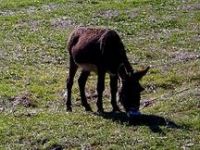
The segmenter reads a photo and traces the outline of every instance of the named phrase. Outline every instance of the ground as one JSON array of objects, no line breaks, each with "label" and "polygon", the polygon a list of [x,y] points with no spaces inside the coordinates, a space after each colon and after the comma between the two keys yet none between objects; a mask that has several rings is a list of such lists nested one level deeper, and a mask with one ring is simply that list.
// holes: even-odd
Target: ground
[{"label": "ground", "polygon": [[[200,42],[200,4],[198,0],[128,0],[124,1],[114,0],[110,1],[102,0],[78,0],[74,1],[70,0],[0,0],[0,99],[0,149],[125,149],[200,149]],[[128,57],[134,69],[138,70],[147,66],[151,66],[149,73],[140,81],[146,91],[142,93],[141,108],[142,115],[140,119],[136,118],[129,120],[124,113],[113,114],[108,112],[111,111],[109,85],[109,77],[106,78],[106,89],[104,93],[104,107],[108,113],[101,115],[94,113],[87,113],[80,104],[80,100],[77,82],[78,73],[75,80],[73,91],[73,113],[66,113],[63,98],[65,88],[65,82],[68,72],[68,54],[66,50],[66,40],[75,26],[89,26],[108,27],[117,31],[121,37],[126,47]],[[89,101],[95,113],[96,110],[95,98],[89,96],[95,93],[96,83],[96,75],[92,74],[89,79],[86,91],[89,97]]]}]

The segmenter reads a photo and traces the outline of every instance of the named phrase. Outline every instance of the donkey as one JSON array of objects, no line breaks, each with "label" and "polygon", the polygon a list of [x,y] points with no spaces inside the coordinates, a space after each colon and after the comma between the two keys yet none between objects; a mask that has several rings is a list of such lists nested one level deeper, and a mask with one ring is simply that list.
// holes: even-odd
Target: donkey
[{"label": "donkey", "polygon": [[139,81],[148,71],[149,67],[143,70],[136,72],[134,71],[129,62],[126,54],[124,46],[119,36],[116,31],[109,29],[100,28],[78,27],[71,34],[68,41],[68,49],[70,58],[69,61],[69,74],[67,80],[67,92],[66,103],[67,111],[72,111],[71,102],[71,92],[73,84],[74,77],[77,71],[78,67],[81,67],[82,69],[80,76],[78,80],[79,87],[82,105],[84,106],[86,111],[93,111],[87,101],[85,93],[85,85],[89,75],[91,71],[95,71],[98,75],[97,88],[97,95],[98,93],[97,102],[97,112],[104,112],[102,101],[102,95],[105,87],[104,82],[106,73],[110,74],[111,103],[113,111],[120,111],[120,110],[117,104],[116,99],[118,88],[118,78],[121,78],[122,84],[119,94],[119,100],[124,108],[126,112],[133,111],[138,111],[140,104],[140,93],[145,89],[140,85]]}]

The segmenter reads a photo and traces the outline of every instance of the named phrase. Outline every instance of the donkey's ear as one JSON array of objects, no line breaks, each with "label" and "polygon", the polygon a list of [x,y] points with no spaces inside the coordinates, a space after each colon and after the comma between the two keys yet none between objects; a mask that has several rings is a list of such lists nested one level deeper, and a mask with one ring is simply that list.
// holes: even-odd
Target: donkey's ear
[{"label": "donkey's ear", "polygon": [[134,77],[138,80],[140,80],[145,74],[146,76],[146,74],[150,68],[149,65],[146,69],[139,71],[135,73],[134,72]]}]

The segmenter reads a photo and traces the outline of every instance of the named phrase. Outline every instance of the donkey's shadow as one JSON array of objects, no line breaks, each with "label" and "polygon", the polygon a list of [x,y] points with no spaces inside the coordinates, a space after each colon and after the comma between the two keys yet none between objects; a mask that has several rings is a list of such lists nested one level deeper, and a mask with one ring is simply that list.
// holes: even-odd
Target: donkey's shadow
[{"label": "donkey's shadow", "polygon": [[143,114],[137,116],[131,117],[131,118],[127,116],[125,112],[118,112],[116,113],[112,112],[105,112],[100,114],[96,113],[94,114],[100,116],[106,119],[109,119],[113,121],[118,123],[127,125],[128,126],[148,126],[151,130],[153,132],[164,134],[164,133],[160,127],[163,126],[170,128],[180,129],[184,128],[182,126],[178,125],[174,122],[170,120],[160,116],[155,115],[151,115]]}]

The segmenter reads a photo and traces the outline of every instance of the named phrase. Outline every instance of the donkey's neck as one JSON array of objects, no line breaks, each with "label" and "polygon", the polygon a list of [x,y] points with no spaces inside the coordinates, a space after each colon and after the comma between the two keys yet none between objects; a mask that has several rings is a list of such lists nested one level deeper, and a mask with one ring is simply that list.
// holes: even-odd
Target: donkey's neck
[{"label": "donkey's neck", "polygon": [[131,76],[133,73],[133,67],[132,69],[131,65],[126,66],[124,63],[122,63],[119,68],[119,72],[117,73],[119,73],[119,77],[123,79],[126,79],[127,76]]},{"label": "donkey's neck", "polygon": [[123,77],[125,76],[133,74],[134,71],[131,65],[125,52],[125,50],[123,50],[121,54],[121,55],[123,59],[122,58],[122,63],[119,68],[119,75],[121,78],[125,78]]}]

